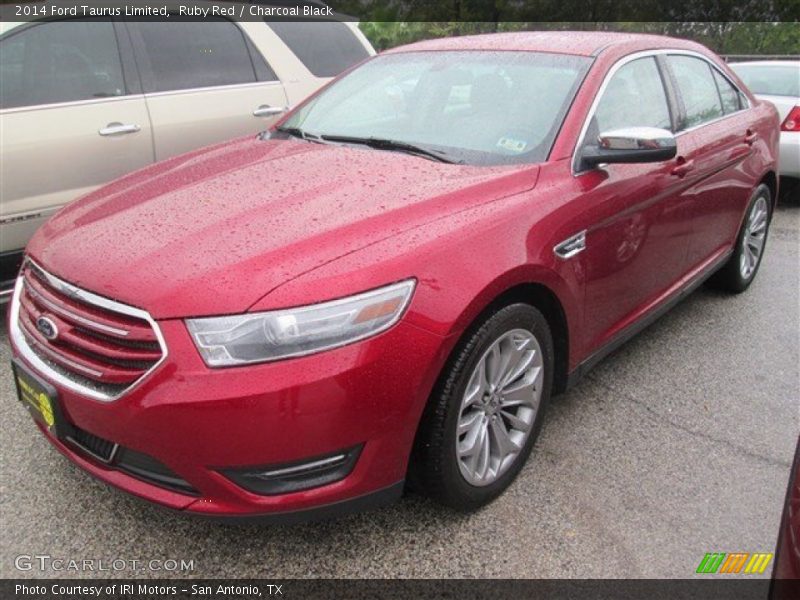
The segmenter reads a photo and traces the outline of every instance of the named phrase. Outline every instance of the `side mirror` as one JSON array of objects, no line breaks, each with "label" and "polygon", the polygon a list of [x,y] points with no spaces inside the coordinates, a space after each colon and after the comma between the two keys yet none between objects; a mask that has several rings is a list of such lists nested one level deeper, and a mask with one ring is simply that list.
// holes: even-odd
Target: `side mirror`
[{"label": "side mirror", "polygon": [[617,163],[645,163],[665,161],[675,157],[677,152],[677,145],[674,135],[669,131],[664,129],[648,127],[631,127],[604,132],[598,137],[596,146],[585,146],[580,155],[580,165],[582,169],[592,168],[600,164]]}]

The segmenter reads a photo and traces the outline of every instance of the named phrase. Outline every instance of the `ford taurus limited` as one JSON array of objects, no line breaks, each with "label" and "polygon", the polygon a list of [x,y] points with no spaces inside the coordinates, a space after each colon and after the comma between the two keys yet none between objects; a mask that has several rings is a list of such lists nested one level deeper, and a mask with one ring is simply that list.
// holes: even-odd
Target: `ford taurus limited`
[{"label": "ford taurus limited", "polygon": [[9,309],[10,331],[19,396],[48,440],[79,466],[112,485],[167,507],[212,516],[259,516],[287,520],[327,516],[397,499],[406,483],[457,510],[476,509],[498,496],[519,474],[536,440],[549,399],[706,279],[731,292],[744,292],[759,271],[774,203],[779,125],[775,107],[757,100],[716,56],[700,45],[670,38],[617,34],[517,33],[423,42],[373,57],[323,88],[267,132],[175,157],[108,184],[59,212],[31,239]]}]

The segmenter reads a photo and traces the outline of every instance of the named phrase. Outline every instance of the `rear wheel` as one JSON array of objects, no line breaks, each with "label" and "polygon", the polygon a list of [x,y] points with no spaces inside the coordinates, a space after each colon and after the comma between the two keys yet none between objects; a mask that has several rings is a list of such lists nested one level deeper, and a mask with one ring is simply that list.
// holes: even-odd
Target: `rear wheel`
[{"label": "rear wheel", "polygon": [[553,341],[547,321],[538,310],[528,304],[512,304],[489,316],[462,340],[430,400],[417,437],[412,464],[412,478],[424,492],[446,505],[463,510],[475,509],[493,500],[509,486],[525,463],[538,435],[551,390],[553,373]]},{"label": "rear wheel", "polygon": [[715,287],[736,293],[745,291],[752,282],[760,266],[765,248],[771,217],[772,198],[768,186],[761,184],[756,189],[749,204],[745,219],[742,225],[733,254],[723,267],[711,278],[710,283]]}]

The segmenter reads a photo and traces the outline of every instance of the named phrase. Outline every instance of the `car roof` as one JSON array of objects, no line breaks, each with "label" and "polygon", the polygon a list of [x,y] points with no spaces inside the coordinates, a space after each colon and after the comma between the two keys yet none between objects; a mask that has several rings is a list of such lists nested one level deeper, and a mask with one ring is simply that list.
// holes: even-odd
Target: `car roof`
[{"label": "car roof", "polygon": [[633,33],[586,31],[527,31],[487,34],[434,39],[419,42],[391,49],[387,53],[415,51],[480,50],[545,52],[567,54],[582,56],[596,56],[606,50],[614,48],[630,51],[664,48],[693,50],[698,51],[707,50],[699,44],[685,40],[664,36]]}]

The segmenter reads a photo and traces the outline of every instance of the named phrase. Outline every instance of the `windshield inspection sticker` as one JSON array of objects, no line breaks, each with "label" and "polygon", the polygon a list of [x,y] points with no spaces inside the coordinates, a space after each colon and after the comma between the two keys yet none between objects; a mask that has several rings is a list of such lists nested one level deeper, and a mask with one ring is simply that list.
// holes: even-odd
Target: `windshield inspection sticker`
[{"label": "windshield inspection sticker", "polygon": [[524,152],[528,145],[527,141],[515,139],[508,136],[502,136],[497,143],[497,147],[513,153],[520,153]]}]

